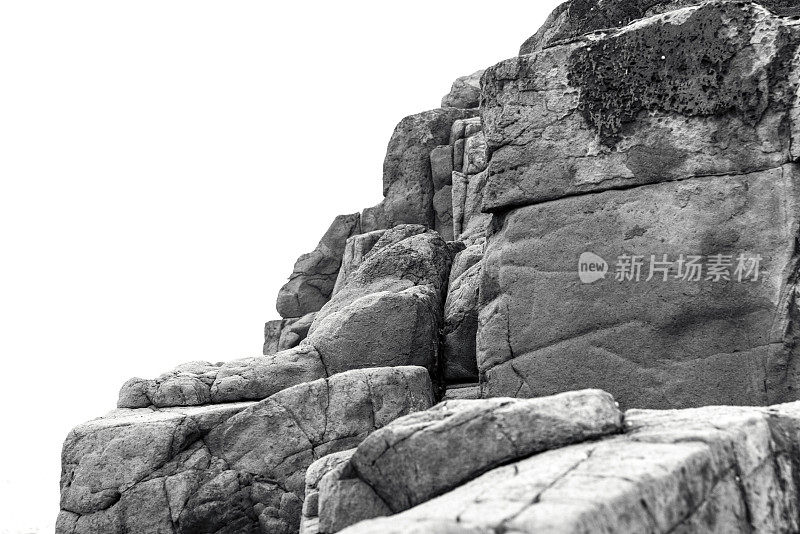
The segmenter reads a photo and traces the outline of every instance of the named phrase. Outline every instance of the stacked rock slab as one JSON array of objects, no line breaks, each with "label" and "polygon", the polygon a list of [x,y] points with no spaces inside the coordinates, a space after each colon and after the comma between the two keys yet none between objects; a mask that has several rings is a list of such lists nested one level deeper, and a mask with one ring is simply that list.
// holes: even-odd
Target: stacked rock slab
[{"label": "stacked rock slab", "polygon": [[265,341],[263,349],[263,355],[269,355],[296,347],[307,335],[310,327],[314,320],[316,313],[311,313],[302,317],[269,321],[265,325]]},{"label": "stacked rock slab", "polygon": [[504,398],[442,402],[432,409],[400,418],[374,433],[360,444],[346,462],[340,462],[319,481],[319,533],[331,534],[360,521],[404,511],[450,490],[502,464],[536,453],[622,431],[622,417],[612,397],[605,392],[589,390],[530,400]]},{"label": "stacked rock slab", "polygon": [[[487,70],[483,78],[483,120],[491,156],[483,206],[495,216],[483,263],[478,358],[485,396],[538,396],[587,387],[609,390],[625,407],[686,407],[712,404],[761,405],[797,399],[796,322],[797,239],[800,216],[794,146],[797,133],[798,22],[774,15],[752,3],[713,2],[660,14],[619,29],[592,34],[503,62]],[[579,264],[586,252],[604,276],[581,280]],[[689,276],[686,260],[700,257],[701,277]],[[642,262],[640,279],[625,263]],[[715,258],[727,268],[710,271]]]},{"label": "stacked rock slab", "polygon": [[289,533],[298,531],[305,483],[305,471],[312,462],[331,453],[352,448],[376,429],[400,416],[430,407],[434,401],[428,371],[414,366],[352,371],[285,389],[260,402],[186,408],[120,410],[75,428],[65,441],[62,458],[61,511],[56,532],[60,534],[151,532],[180,533]]},{"label": "stacked rock slab", "polygon": [[756,533],[797,532],[800,527],[798,496],[800,473],[800,402],[766,408],[712,407],[674,411],[652,411],[632,410],[625,413],[625,434],[553,450],[498,468],[450,492],[390,518],[366,521],[341,531],[347,534],[484,534],[503,532],[518,534],[584,532],[641,533]]}]

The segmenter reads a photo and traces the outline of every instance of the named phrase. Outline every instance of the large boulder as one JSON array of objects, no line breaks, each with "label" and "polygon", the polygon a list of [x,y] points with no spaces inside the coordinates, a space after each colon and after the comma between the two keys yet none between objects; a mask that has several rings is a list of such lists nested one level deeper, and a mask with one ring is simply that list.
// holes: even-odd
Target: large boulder
[{"label": "large boulder", "polygon": [[800,527],[797,450],[800,443],[800,406],[796,404],[769,409],[718,407],[666,412],[629,411],[626,415],[626,434],[549,451],[496,469],[452,491],[393,517],[362,522],[341,532],[348,534],[484,534],[488,532],[538,533],[645,532],[664,534],[677,532],[754,533],[797,532]]},{"label": "large boulder", "polygon": [[[533,53],[567,40],[596,31],[628,25],[632,21],[679,8],[700,4],[705,0],[616,0],[612,1],[594,0],[569,0],[559,5],[551,14],[543,26],[532,36],[524,42],[519,51],[520,55]],[[758,3],[778,15],[787,16],[800,15],[800,7],[795,0],[758,0]],[[738,0],[722,0],[734,2]]]},{"label": "large boulder", "polygon": [[[365,507],[370,517],[406,510],[454,488],[475,477],[502,464],[540,452],[622,431],[622,415],[611,396],[602,391],[588,390],[537,399],[503,399],[446,401],[429,410],[400,418],[371,435],[358,446],[349,461],[353,475],[337,474],[338,484],[334,485],[323,482],[320,487],[320,518],[328,514],[328,508],[341,508],[340,498],[349,499],[347,488],[354,488],[368,500],[381,502],[376,512],[375,505]],[[368,517],[355,518],[351,508],[349,524]],[[367,488],[374,491],[377,497],[371,497]],[[361,479],[346,485],[348,480]]]},{"label": "large boulder", "polygon": [[437,233],[416,225],[404,225],[385,232],[362,262],[328,304],[318,313],[304,344],[315,348],[319,353],[329,374],[349,369],[385,365],[421,365],[435,373],[438,356],[438,331],[442,322],[441,315],[451,261],[456,249],[444,242]]},{"label": "large boulder", "polygon": [[798,374],[794,345],[796,322],[796,240],[800,218],[793,137],[796,133],[798,69],[792,67],[800,42],[800,26],[751,3],[713,2],[653,16],[621,29],[590,35],[498,64],[484,74],[484,129],[492,152],[482,208],[496,212],[483,263],[478,341],[478,362],[486,396],[537,396],[590,387],[606,389],[626,407],[686,407],[710,404],[767,404],[797,399]]},{"label": "large boulder", "polygon": [[450,92],[442,98],[441,105],[444,108],[448,107],[465,108],[478,108],[480,100],[480,79],[484,71],[480,70],[471,74],[457,78],[452,85]]},{"label": "large boulder", "polygon": [[796,103],[799,71],[793,64],[800,42],[800,28],[793,21],[775,16],[756,4],[737,2],[710,2],[654,16],[618,30],[594,34],[537,53],[510,59],[488,69],[483,78],[484,104],[481,111],[491,160],[483,203],[484,210],[499,212],[507,208],[593,192],[696,177],[747,173],[777,168],[797,157],[795,137],[798,131]]},{"label": "large boulder", "polygon": [[123,385],[119,395],[118,408],[131,408],[189,406],[263,399],[283,389],[299,384],[328,376],[320,355],[313,347],[301,346],[272,355],[239,359],[224,363],[194,362],[182,365],[154,379],[133,378]]},{"label": "large boulder", "polygon": [[246,403],[190,408],[120,410],[75,428],[66,439],[62,453],[61,504],[57,534],[83,534],[139,532],[188,534],[293,533],[298,531],[304,491],[305,471],[311,463],[325,455],[355,447],[371,432],[408,413],[429,408],[434,400],[429,375],[423,368],[406,367],[359,370],[303,384],[282,391],[258,403]]},{"label": "large boulder", "polygon": [[433,229],[435,223],[434,219],[433,198],[435,192],[431,169],[430,154],[434,148],[448,143],[452,126],[455,120],[475,116],[478,111],[455,108],[441,108],[406,117],[397,125],[389,142],[383,168],[383,191],[384,195],[383,210],[385,222],[389,228],[399,224],[421,224]]},{"label": "large boulder", "polygon": [[[484,395],[533,397],[592,386],[609,391],[624,407],[675,408],[714,404],[763,405],[797,399],[798,365],[794,347],[797,325],[797,260],[795,243],[800,222],[800,195],[797,165],[791,164],[778,169],[744,175],[719,176],[581,196],[515,209],[506,215],[498,232],[489,241],[484,260],[478,340],[478,365],[484,379]],[[597,255],[598,277],[582,280],[585,254]],[[633,263],[642,264],[637,275]]]},{"label": "large boulder", "polygon": [[284,318],[298,318],[317,311],[329,300],[335,286],[347,239],[353,235],[360,233],[360,215],[357,213],[349,215],[339,215],[333,222],[317,246],[315,250],[298,258],[289,281],[280,289],[277,301],[277,312]]}]

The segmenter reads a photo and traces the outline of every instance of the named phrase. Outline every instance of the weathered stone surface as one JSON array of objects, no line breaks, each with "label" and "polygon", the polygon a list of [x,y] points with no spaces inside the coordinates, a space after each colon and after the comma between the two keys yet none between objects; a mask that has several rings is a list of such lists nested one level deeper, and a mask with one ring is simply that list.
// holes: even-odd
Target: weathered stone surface
[{"label": "weathered stone surface", "polygon": [[453,147],[450,145],[444,145],[435,148],[431,151],[430,160],[434,190],[437,191],[447,185],[451,185],[451,177],[453,170]]},{"label": "weathered stone surface", "polygon": [[454,172],[452,180],[453,184],[453,219],[455,239],[471,244],[481,241],[486,235],[487,228],[491,220],[491,215],[482,212],[482,207],[488,172],[484,171],[474,175],[470,175]]},{"label": "weathered stone surface", "polygon": [[[520,47],[520,55],[533,53],[562,41],[572,39],[591,32],[624,26],[635,20],[684,7],[701,4],[705,0],[617,0],[612,2],[599,0],[570,0],[559,5],[548,18],[543,26]],[[791,16],[800,15],[800,8],[794,0],[760,0],[756,2],[778,15]]]},{"label": "weathered stone surface", "polygon": [[454,238],[454,229],[452,211],[452,193],[453,189],[451,185],[447,185],[439,189],[434,196],[433,204],[435,213],[435,224],[434,228],[441,236],[446,241],[452,241]]},{"label": "weathered stone surface", "polygon": [[315,347],[320,354],[326,368],[331,374],[348,369],[385,365],[421,365],[435,372],[438,350],[438,330],[441,324],[442,303],[454,249],[446,244],[436,232],[426,230],[421,226],[408,225],[391,229],[382,236],[358,268],[350,275],[342,288],[319,313],[304,344]]},{"label": "weathered stone surface", "polygon": [[467,175],[476,174],[483,171],[487,168],[487,144],[484,132],[480,131],[470,136],[465,138],[464,156],[462,172]]},{"label": "weathered stone surface", "polygon": [[477,244],[469,247],[454,257],[447,297],[445,304],[443,333],[444,337],[443,350],[444,376],[447,382],[477,381],[478,377],[476,350],[476,341],[478,325],[479,303],[479,292],[481,281],[481,260],[483,256],[483,244]]},{"label": "weathered stone surface", "polygon": [[[797,255],[796,246],[800,217],[797,165],[745,175],[710,177],[567,198],[509,211],[488,244],[483,262],[478,358],[487,396],[538,396],[595,386],[610,392],[623,406],[656,408],[701,406],[710,404],[763,405],[797,398],[798,372],[794,346],[797,326],[796,287]],[[589,250],[610,263],[608,276],[589,284],[580,282],[578,271],[579,257]],[[615,262],[623,255],[644,257],[640,280],[617,280]],[[680,256],[702,255],[703,270],[699,281],[677,279]],[[738,255],[761,256],[758,280],[745,276],[740,283],[735,272]],[[708,263],[716,255],[731,256],[730,281],[709,279]],[[661,261],[665,253],[672,263],[666,275],[657,271],[649,282],[651,255]]]},{"label": "weathered stone surface", "polygon": [[330,299],[338,274],[347,239],[351,236],[361,232],[359,214],[337,216],[313,252],[301,256],[296,262],[290,279],[279,292],[277,303],[278,313],[285,318],[298,318],[317,311]]},{"label": "weathered stone surface", "polygon": [[701,176],[746,173],[778,167],[798,156],[790,150],[798,130],[796,118],[797,69],[794,65],[800,39],[799,22],[777,17],[753,3],[713,2],[648,18],[626,28],[590,36],[537,53],[510,59],[488,69],[482,80],[485,102],[481,112],[491,160],[483,207],[491,211],[585,193]]},{"label": "weathered stone surface", "polygon": [[373,231],[390,228],[386,218],[383,201],[375,206],[363,210],[361,214],[361,233],[369,233]]},{"label": "weathered stone surface", "polygon": [[480,385],[476,383],[467,383],[463,384],[448,384],[442,400],[472,400],[481,398],[481,394]]},{"label": "weathered stone surface", "polygon": [[333,292],[334,296],[339,291],[346,281],[347,277],[361,264],[366,256],[385,232],[385,230],[377,230],[353,236],[347,240],[343,255],[342,262]]},{"label": "weathered stone surface", "polygon": [[365,482],[357,476],[350,462],[346,461],[337,466],[324,476],[319,483],[319,534],[332,534],[364,520],[391,515],[392,511],[376,492]]},{"label": "weathered stone surface", "polygon": [[602,391],[588,390],[537,399],[517,399],[503,398],[480,400],[446,401],[427,411],[400,418],[367,438],[359,445],[350,462],[357,476],[367,483],[394,512],[408,509],[506,462],[540,452],[617,432],[622,429],[622,416],[610,395]]},{"label": "weathered stone surface", "polygon": [[432,386],[427,372],[422,368],[406,367],[354,371],[288,388],[260,402],[206,407],[157,410],[121,410],[75,428],[66,440],[62,457],[62,508],[57,534],[152,532],[188,533],[289,533],[298,531],[306,467],[322,456],[356,446],[366,435],[400,416],[432,406]]},{"label": "weathered stone surface", "polygon": [[484,71],[480,70],[468,75],[457,78],[453,84],[449,93],[442,98],[441,104],[443,108],[449,107],[462,108],[477,108],[480,100],[480,79]]},{"label": "weathered stone surface", "polygon": [[499,531],[522,534],[548,532],[686,532],[753,533],[794,532],[800,528],[798,504],[798,403],[769,409],[718,407],[666,412],[631,411],[626,414],[626,434],[546,452],[492,471],[448,493],[393,517],[363,522],[341,532],[348,534],[441,533],[490,533]]},{"label": "weathered stone surface", "polygon": [[158,407],[187,406],[263,399],[285,388],[328,376],[319,354],[312,347],[301,346],[272,355],[240,359],[224,363],[193,362],[181,366],[152,380],[134,378],[125,383],[121,389],[118,404],[119,408],[144,408],[152,405]]},{"label": "weathered stone surface", "polygon": [[430,158],[431,151],[436,147],[447,144],[454,120],[475,116],[478,110],[467,110],[455,108],[442,108],[421,113],[404,118],[396,127],[388,146],[383,171],[384,211],[388,227],[406,223],[421,224],[432,229],[434,225],[433,197],[435,193],[431,171]]},{"label": "weathered stone surface", "polygon": [[305,483],[305,495],[302,514],[300,530],[300,534],[316,534],[320,533],[318,512],[319,508],[319,484],[323,477],[337,467],[347,462],[355,452],[355,448],[324,456],[310,465],[306,472]]},{"label": "weathered stone surface", "polygon": [[263,349],[263,355],[270,355],[296,347],[307,335],[309,327],[312,324],[316,314],[312,313],[302,317],[270,321],[265,324],[265,341]]}]

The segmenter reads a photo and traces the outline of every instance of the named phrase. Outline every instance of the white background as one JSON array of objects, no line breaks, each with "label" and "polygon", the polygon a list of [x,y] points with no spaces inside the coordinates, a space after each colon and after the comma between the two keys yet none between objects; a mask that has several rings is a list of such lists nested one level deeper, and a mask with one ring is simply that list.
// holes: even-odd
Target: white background
[{"label": "white background", "polygon": [[198,359],[221,361],[260,353],[263,321],[277,317],[273,303],[298,254],[311,250],[336,214],[355,212],[380,201],[382,161],[389,135],[403,116],[436,107],[454,79],[517,54],[518,46],[539,27],[558,0],[496,1],[312,2],[135,0],[0,0],[0,349],[3,379],[0,389],[0,533],[52,532],[57,510],[60,444],[72,426],[114,408],[118,387],[130,376],[152,377],[182,362]]}]

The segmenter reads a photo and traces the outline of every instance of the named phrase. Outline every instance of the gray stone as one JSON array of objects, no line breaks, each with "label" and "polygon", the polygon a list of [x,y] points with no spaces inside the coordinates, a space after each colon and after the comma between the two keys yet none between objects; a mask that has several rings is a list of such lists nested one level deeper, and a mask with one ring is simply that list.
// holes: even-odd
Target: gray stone
[{"label": "gray stone", "polygon": [[444,187],[451,184],[451,177],[453,170],[453,148],[450,144],[434,148],[431,152],[430,159],[432,178],[434,187],[434,191],[438,191]]},{"label": "gray stone", "polygon": [[588,390],[544,398],[527,400],[506,398],[446,401],[427,411],[400,418],[365,439],[358,447],[350,462],[356,474],[375,491],[393,512],[399,512],[420,504],[499,465],[540,452],[622,431],[622,416],[610,394],[597,390]]},{"label": "gray stone", "polygon": [[192,406],[213,403],[233,402],[263,399],[285,388],[327,376],[320,355],[311,347],[304,346],[295,348],[272,355],[240,359],[224,363],[193,362],[179,367],[152,380],[134,378],[125,383],[121,389],[118,404],[118,408],[144,408],[152,405],[157,407]]},{"label": "gray stone", "polygon": [[476,383],[466,383],[462,384],[448,384],[442,400],[473,400],[481,398],[481,394],[480,385]]},{"label": "gray stone", "polygon": [[491,215],[482,212],[483,196],[487,181],[487,172],[485,171],[470,176],[455,171],[452,178],[453,186],[452,198],[453,202],[453,214],[454,238],[463,241],[468,244],[472,244],[483,241],[489,224],[491,220]]},{"label": "gray stone", "polygon": [[442,98],[441,104],[443,108],[449,107],[462,108],[477,108],[480,100],[480,78],[484,71],[480,70],[468,75],[457,78],[453,84],[449,93]]},{"label": "gray stone", "polygon": [[479,302],[479,291],[481,283],[481,263],[483,245],[474,245],[459,253],[455,258],[451,272],[448,293],[444,308],[443,351],[444,377],[446,382],[478,381],[478,374],[476,348],[476,341],[478,326]]},{"label": "gray stone", "polygon": [[312,324],[316,314],[312,313],[299,318],[294,318],[271,321],[267,322],[265,326],[265,341],[263,349],[263,355],[270,355],[296,347],[307,335],[309,327]]},{"label": "gray stone", "polygon": [[465,139],[464,156],[462,172],[468,175],[476,174],[483,171],[487,168],[487,145],[484,132],[478,132]]},{"label": "gray stone", "polygon": [[[508,211],[488,243],[484,260],[477,362],[485,381],[484,395],[533,397],[596,386],[610,392],[625,407],[676,408],[714,404],[763,405],[797,399],[798,370],[794,341],[798,325],[795,299],[797,255],[795,244],[800,220],[797,164],[790,164],[773,170],[657,184],[632,189],[577,196]],[[581,283],[577,263],[585,252],[595,253],[609,263],[607,276],[591,283]],[[739,255],[762,255],[757,282],[745,274],[739,283],[735,269]],[[701,256],[703,270],[698,281],[677,278],[680,257]],[[617,276],[620,255],[643,257],[640,281]],[[732,256],[727,280],[709,277],[708,264],[715,255]],[[663,260],[664,253],[672,263],[666,273],[650,270],[650,259]]]},{"label": "gray stone", "polygon": [[349,460],[355,451],[355,448],[324,456],[310,465],[306,472],[305,481],[305,497],[303,507],[300,530],[300,534],[316,534],[320,533],[318,512],[319,508],[319,486],[320,482],[324,476]]},{"label": "gray stone", "polygon": [[317,311],[329,300],[337,278],[346,242],[349,237],[360,232],[360,214],[338,216],[331,225],[313,252],[301,256],[297,261],[289,281],[280,290],[277,301],[277,310],[283,318],[298,318]]},{"label": "gray stone", "polygon": [[452,257],[456,251],[445,243],[438,234],[423,227],[410,225],[397,227],[385,233],[357,269],[350,275],[342,288],[319,313],[304,344],[315,347],[320,354],[326,368],[331,374],[348,369],[385,365],[421,365],[435,372],[438,352],[438,330],[441,325],[441,311]]},{"label": "gray stone", "polygon": [[349,460],[337,466],[324,476],[319,483],[319,534],[332,534],[364,520],[391,515],[392,511],[376,492],[356,475]]},{"label": "gray stone", "polygon": [[435,213],[435,225],[434,229],[438,232],[445,241],[452,241],[454,238],[452,210],[452,185],[447,185],[439,189],[434,196],[433,204]]},{"label": "gray stone", "polygon": [[419,224],[432,228],[434,224],[433,197],[435,193],[431,170],[430,157],[431,152],[435,147],[447,144],[454,120],[475,116],[478,110],[466,110],[454,108],[444,108],[425,112],[404,118],[396,127],[389,143],[383,169],[384,211],[388,227],[406,223]]},{"label": "gray stone", "polygon": [[422,368],[404,367],[354,371],[288,388],[260,402],[189,408],[120,410],[75,428],[66,439],[62,455],[61,508],[57,534],[88,534],[116,532],[223,533],[294,533],[299,529],[306,468],[320,457],[356,446],[368,434],[400,416],[430,407],[433,401],[429,374]]},{"label": "gray stone", "polygon": [[347,277],[362,263],[365,257],[372,249],[377,242],[384,234],[386,230],[377,230],[353,236],[347,240],[343,255],[342,262],[333,292],[334,296],[339,291],[346,281]]},{"label": "gray stone", "polygon": [[800,71],[791,65],[800,44],[800,27],[793,21],[775,16],[754,3],[712,2],[646,18],[622,29],[591,35],[537,53],[510,59],[488,69],[482,80],[485,100],[481,113],[491,160],[482,208],[492,211],[586,193],[703,176],[747,173],[780,167],[799,156],[791,151],[798,131],[796,93]]},{"label": "gray stone", "polygon": [[382,202],[374,206],[363,210],[361,214],[361,232],[366,233],[389,228],[389,225],[386,219],[383,202]]},{"label": "gray stone", "polygon": [[796,403],[767,409],[719,407],[664,412],[630,411],[626,414],[626,434],[546,452],[493,470],[450,492],[393,517],[363,522],[342,531],[347,534],[444,533],[488,533],[501,531],[515,534],[593,532],[614,532],[693,533],[697,532],[752,533],[797,532],[800,527],[798,507],[798,466],[797,459],[800,406]]},{"label": "gray stone", "polygon": [[[684,7],[701,4],[705,0],[626,0],[622,1],[582,0],[570,0],[559,5],[550,15],[543,26],[520,47],[519,55],[534,53],[563,41],[597,31],[606,31],[610,28],[616,28],[627,25],[632,21]],[[758,3],[778,15],[787,16],[800,15],[800,6],[791,0],[759,0]]]}]

